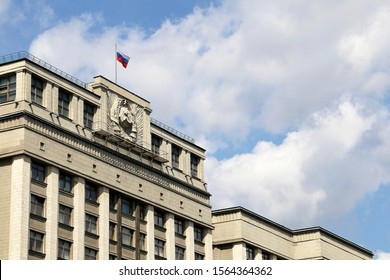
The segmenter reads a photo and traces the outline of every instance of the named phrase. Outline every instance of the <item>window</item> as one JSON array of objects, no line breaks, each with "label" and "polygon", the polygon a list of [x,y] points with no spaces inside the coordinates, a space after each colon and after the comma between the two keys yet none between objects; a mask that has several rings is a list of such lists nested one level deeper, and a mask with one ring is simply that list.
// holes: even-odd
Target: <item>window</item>
[{"label": "window", "polygon": [[195,253],[195,260],[204,260],[204,255],[197,253]]},{"label": "window", "polygon": [[146,242],[145,244],[146,237],[146,234],[140,233],[140,238],[139,242],[140,248],[141,250],[145,250],[146,246],[145,247]]},{"label": "window", "polygon": [[183,235],[184,233],[184,223],[183,221],[179,219],[175,219],[175,233],[178,234]]},{"label": "window", "polygon": [[59,239],[58,242],[58,259],[63,260],[70,260],[70,252],[71,244],[70,242]]},{"label": "window", "polygon": [[70,226],[71,224],[71,215],[72,209],[69,207],[63,205],[59,205],[59,223]]},{"label": "window", "polygon": [[93,128],[93,118],[95,111],[95,107],[92,105],[86,102],[84,102],[84,126],[91,129]]},{"label": "window", "polygon": [[0,77],[0,103],[3,103],[16,100],[15,99],[16,93],[16,74],[11,74],[13,75],[9,75]]},{"label": "window", "polygon": [[34,231],[31,230],[30,233],[30,240],[29,249],[32,251],[36,252],[43,253],[43,243],[44,235],[41,233]]},{"label": "window", "polygon": [[160,257],[164,257],[164,252],[165,242],[161,240],[157,239],[155,239],[155,255]]},{"label": "window", "polygon": [[114,240],[116,240],[116,224],[112,222],[109,222],[109,239]]},{"label": "window", "polygon": [[185,256],[185,249],[181,247],[177,246],[175,246],[175,260],[184,260]]},{"label": "window", "polygon": [[59,186],[60,190],[67,192],[71,192],[72,190],[73,181],[71,176],[62,172],[60,172],[59,177]]},{"label": "window", "polygon": [[153,153],[158,155],[159,154],[159,150],[161,145],[161,138],[154,135],[152,135],[152,151]]},{"label": "window", "polygon": [[117,202],[118,198],[118,196],[116,192],[110,191],[109,196],[109,207],[112,209],[116,209]]},{"label": "window", "polygon": [[97,258],[97,250],[92,249],[87,247],[85,247],[85,260],[96,260]]},{"label": "window", "polygon": [[132,244],[132,237],[133,233],[131,229],[124,227],[122,227],[122,244],[124,245],[131,246]]},{"label": "window", "polygon": [[132,209],[132,205],[131,201],[130,201],[127,199],[122,199],[121,209],[122,213],[128,215],[132,215],[133,213]]},{"label": "window", "polygon": [[43,95],[43,90],[44,82],[40,79],[34,76],[32,76],[31,83],[31,101],[38,104],[42,105]]},{"label": "window", "polygon": [[87,182],[85,184],[85,199],[93,202],[97,202],[98,192],[98,188],[97,186]]},{"label": "window", "polygon": [[172,144],[171,159],[172,157],[172,167],[179,169],[179,161],[181,150],[178,146]]},{"label": "window", "polygon": [[191,175],[195,177],[198,177],[198,165],[200,160],[199,157],[193,154],[191,154],[191,159],[190,157],[191,165]]},{"label": "window", "polygon": [[203,235],[202,228],[198,227],[199,226],[194,226],[194,237],[195,241],[202,242],[203,240]]},{"label": "window", "polygon": [[39,163],[33,161],[31,164],[31,177],[32,179],[40,182],[44,182],[45,180],[45,166]]},{"label": "window", "polygon": [[270,260],[271,258],[270,254],[267,252],[263,251],[262,254],[262,260]]},{"label": "window", "polygon": [[44,215],[44,205],[45,199],[41,197],[33,195],[31,195],[31,206],[30,213],[38,216],[43,217]]},{"label": "window", "polygon": [[251,247],[247,246],[246,249],[246,260],[254,260],[254,249]]},{"label": "window", "polygon": [[59,89],[58,104],[58,114],[67,117],[69,117],[69,109],[71,94],[61,89]]},{"label": "window", "polygon": [[164,227],[164,222],[165,224],[164,217],[164,213],[158,210],[155,210],[154,213],[154,223],[155,225],[160,227]]},{"label": "window", "polygon": [[85,231],[89,233],[96,234],[97,234],[97,220],[98,218],[94,216],[87,214],[86,213],[85,224]]}]

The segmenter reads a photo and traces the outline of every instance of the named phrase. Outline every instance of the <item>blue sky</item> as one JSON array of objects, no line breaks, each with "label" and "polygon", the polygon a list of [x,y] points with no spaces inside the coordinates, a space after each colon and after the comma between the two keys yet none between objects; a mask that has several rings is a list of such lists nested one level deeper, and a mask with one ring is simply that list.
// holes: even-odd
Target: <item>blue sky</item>
[{"label": "blue sky", "polygon": [[153,117],[194,137],[199,145],[207,148],[206,175],[214,208],[240,205],[293,229],[319,225],[375,252],[377,258],[390,258],[390,172],[390,114],[389,107],[390,67],[390,36],[387,30],[390,23],[390,3],[386,1],[353,0],[333,1],[245,0],[195,1],[168,0],[164,1],[140,0],[116,1],[0,0],[0,52],[4,54],[25,50],[86,82],[100,74],[114,81],[114,45],[132,58],[127,69],[118,68],[118,83],[150,101],[153,109]]}]

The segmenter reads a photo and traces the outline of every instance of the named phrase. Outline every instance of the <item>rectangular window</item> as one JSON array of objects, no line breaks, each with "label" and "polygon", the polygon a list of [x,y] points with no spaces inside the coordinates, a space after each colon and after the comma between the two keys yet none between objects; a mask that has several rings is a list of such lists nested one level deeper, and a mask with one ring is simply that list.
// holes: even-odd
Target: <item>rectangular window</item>
[{"label": "rectangular window", "polygon": [[122,227],[122,244],[124,245],[131,246],[132,244],[132,237],[133,233],[131,229],[124,227]]},{"label": "rectangular window", "polygon": [[204,255],[197,253],[195,253],[195,260],[204,260]]},{"label": "rectangular window", "polygon": [[202,242],[203,242],[203,233],[202,228],[198,227],[199,226],[194,226],[194,237],[195,241]]},{"label": "rectangular window", "polygon": [[85,247],[85,260],[96,260],[97,258],[97,250],[92,249],[87,247]]},{"label": "rectangular window", "polygon": [[128,215],[133,215],[132,202],[130,200],[126,199],[122,199],[121,208],[122,213]]},{"label": "rectangular window", "polygon": [[118,196],[116,192],[112,191],[110,191],[109,196],[109,207],[112,209],[116,209],[117,202],[118,200]]},{"label": "rectangular window", "polygon": [[191,176],[196,177],[198,177],[198,167],[200,160],[201,159],[197,156],[193,154],[192,153],[190,158],[191,164]]},{"label": "rectangular window", "polygon": [[70,104],[71,94],[61,89],[59,89],[58,102],[58,114],[66,117],[69,118],[69,110]]},{"label": "rectangular window", "polygon": [[16,92],[16,76],[17,75],[14,74],[0,77],[0,103],[10,102],[15,100]]},{"label": "rectangular window", "polygon": [[30,230],[30,238],[29,249],[35,252],[43,253],[43,244],[44,234],[34,231]]},{"label": "rectangular window", "polygon": [[73,183],[72,176],[69,175],[62,172],[60,172],[59,177],[59,186],[60,190],[67,192],[71,192],[72,191],[72,187]]},{"label": "rectangular window", "polygon": [[37,162],[34,162],[34,160],[31,164],[31,177],[32,179],[40,182],[44,182],[45,180],[45,166]]},{"label": "rectangular window", "polygon": [[157,239],[155,239],[155,255],[160,257],[164,257],[164,252],[165,242],[161,240]]},{"label": "rectangular window", "polygon": [[85,220],[85,231],[93,234],[97,234],[97,220],[98,218],[94,216],[87,214],[86,213]]},{"label": "rectangular window", "polygon": [[153,153],[158,155],[160,152],[160,148],[162,140],[161,138],[154,135],[152,135],[152,151]]},{"label": "rectangular window", "polygon": [[59,239],[58,242],[58,259],[63,260],[68,260],[72,259],[70,257],[71,244],[70,242]]},{"label": "rectangular window", "polygon": [[154,213],[154,223],[155,225],[160,227],[164,227],[165,222],[164,219],[164,213],[158,210],[155,210]]},{"label": "rectangular window", "polygon": [[175,260],[184,260],[185,256],[185,249],[181,247],[177,246],[175,246]]},{"label": "rectangular window", "polygon": [[267,252],[263,251],[262,254],[262,260],[270,260],[271,258],[270,254]]},{"label": "rectangular window", "polygon": [[140,248],[141,250],[145,250],[146,246],[145,247],[146,241],[145,243],[146,239],[146,234],[140,233],[140,241],[139,239],[140,244],[139,242]]},{"label": "rectangular window", "polygon": [[252,247],[248,247],[247,245],[246,250],[246,260],[254,260],[254,249]]},{"label": "rectangular window", "polygon": [[31,101],[40,105],[42,105],[43,97],[43,92],[44,82],[40,79],[34,76],[32,76],[31,83]]},{"label": "rectangular window", "polygon": [[93,128],[93,119],[95,111],[95,106],[91,105],[90,103],[84,102],[84,126],[91,129]]},{"label": "rectangular window", "polygon": [[175,219],[175,233],[181,235],[185,234],[184,233],[184,223],[183,221],[179,219]]},{"label": "rectangular window", "polygon": [[72,209],[69,207],[63,205],[59,205],[59,223],[70,226],[71,224],[71,215]]},{"label": "rectangular window", "polygon": [[179,169],[179,162],[181,150],[178,146],[172,144],[171,152],[172,166],[173,167]]},{"label": "rectangular window", "polygon": [[31,206],[30,213],[38,216],[43,217],[44,215],[44,205],[45,199],[41,197],[35,195],[31,195]]},{"label": "rectangular window", "polygon": [[85,185],[85,199],[93,202],[97,202],[98,194],[98,187],[96,185],[86,182]]},{"label": "rectangular window", "polygon": [[112,222],[109,222],[109,237],[111,240],[115,240],[117,239],[116,236],[116,224]]}]

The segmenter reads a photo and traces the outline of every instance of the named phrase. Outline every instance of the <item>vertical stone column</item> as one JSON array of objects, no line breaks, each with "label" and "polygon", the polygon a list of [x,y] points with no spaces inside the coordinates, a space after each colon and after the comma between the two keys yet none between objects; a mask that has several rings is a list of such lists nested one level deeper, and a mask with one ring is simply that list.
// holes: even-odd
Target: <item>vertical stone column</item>
[{"label": "vertical stone column", "polygon": [[205,246],[205,260],[213,260],[213,255],[212,238],[212,233],[211,229],[205,229],[206,233],[205,234],[204,240]]},{"label": "vertical stone column", "polygon": [[52,103],[53,99],[52,90],[53,86],[52,83],[48,82],[46,82],[43,92],[43,106],[45,106],[49,111],[53,111],[53,107]]},{"label": "vertical stone column", "polygon": [[9,240],[9,260],[25,260],[28,258],[29,230],[29,217],[30,195],[31,167],[31,159],[23,155],[13,157],[12,167],[11,182],[10,207],[10,217]]},{"label": "vertical stone column", "polygon": [[165,248],[166,258],[169,260],[175,260],[175,232],[174,215],[170,213],[166,213],[166,220],[165,224],[166,230],[166,241]]},{"label": "vertical stone column", "polygon": [[200,158],[198,166],[198,178],[202,180],[203,182],[204,180],[204,159],[202,158]]},{"label": "vertical stone column", "polygon": [[186,246],[186,250],[185,252],[186,256],[186,260],[194,260],[195,256],[195,252],[194,233],[194,226],[193,222],[189,221],[188,220],[187,225],[185,231],[186,240],[185,242]]},{"label": "vertical stone column", "polygon": [[59,204],[58,200],[59,192],[59,172],[58,168],[52,166],[48,168],[47,185],[46,194],[47,198],[46,199],[46,233],[45,244],[46,260],[57,260],[58,240],[58,220]]},{"label": "vertical stone column", "polygon": [[53,86],[52,89],[52,111],[56,114],[58,115],[58,104],[59,90],[58,86]]},{"label": "vertical stone column", "polygon": [[[27,79],[26,70],[21,70],[16,72],[16,92],[15,101],[25,100],[30,101],[31,101],[31,94],[27,94],[27,88],[26,90],[27,83]],[[30,76],[30,93],[31,91],[31,74]],[[29,95],[29,99],[28,97]]]},{"label": "vertical stone column", "polygon": [[109,189],[106,187],[100,187],[99,204],[99,240],[99,260],[108,260],[109,258]]},{"label": "vertical stone column", "polygon": [[73,235],[73,260],[83,260],[85,256],[84,251],[85,244],[84,240],[85,230],[85,180],[80,177],[75,179],[76,183],[73,189],[74,191],[74,198],[73,221],[74,228]]},{"label": "vertical stone column", "polygon": [[184,152],[183,169],[184,173],[190,175],[191,177],[191,154],[190,152],[185,150],[186,151],[182,151]]},{"label": "vertical stone column", "polygon": [[254,259],[257,260],[262,260],[262,250],[258,248],[257,247],[254,251]]},{"label": "vertical stone column", "polygon": [[246,248],[245,244],[240,242],[241,243],[234,243],[232,251],[233,256],[233,260],[245,260],[246,258]]},{"label": "vertical stone column", "polygon": [[145,242],[147,254],[147,260],[155,260],[154,243],[155,236],[154,231],[154,207],[149,205],[147,206],[146,207],[146,211],[147,233]]}]

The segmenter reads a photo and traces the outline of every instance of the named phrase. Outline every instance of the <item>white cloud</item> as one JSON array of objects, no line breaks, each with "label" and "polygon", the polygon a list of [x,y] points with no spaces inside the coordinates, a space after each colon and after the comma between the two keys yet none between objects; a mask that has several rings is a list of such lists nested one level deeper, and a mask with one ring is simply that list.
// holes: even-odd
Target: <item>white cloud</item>
[{"label": "white cloud", "polygon": [[360,105],[348,100],[342,100],[337,107],[333,107],[314,114],[310,121],[303,125],[296,131],[289,133],[280,146],[269,142],[260,141],[250,153],[237,155],[231,158],[224,160],[211,159],[207,164],[208,181],[212,192],[217,199],[214,203],[216,208],[233,206],[239,204],[282,223],[293,227],[308,226],[319,223],[324,216],[337,218],[348,212],[354,205],[368,193],[376,191],[380,184],[389,182],[390,178],[386,171],[388,166],[387,162],[380,162],[379,158],[386,159],[386,155],[379,155],[384,150],[389,150],[390,146],[386,142],[389,137],[385,135],[378,135],[378,127],[390,129],[386,114],[381,112],[373,113],[367,113]]},{"label": "white cloud", "polygon": [[[380,184],[390,182],[386,170],[390,163],[390,128],[387,111],[381,104],[388,93],[390,73],[390,40],[386,29],[389,24],[390,7],[388,1],[351,0],[341,1],[239,1],[225,0],[219,6],[195,10],[184,18],[174,21],[168,20],[152,34],[146,36],[142,29],[124,25],[104,26],[104,15],[84,14],[65,22],[60,22],[39,35],[30,46],[31,53],[87,82],[95,75],[101,74],[114,81],[114,44],[118,43],[121,50],[132,57],[127,70],[118,67],[118,82],[125,87],[150,100],[154,109],[153,116],[194,136],[213,153],[219,149],[246,144],[248,136],[259,138],[252,151],[221,160],[211,157],[206,161],[209,184],[216,206],[243,204],[252,210],[288,224],[310,224],[326,215],[340,215],[346,212],[368,193],[376,191]],[[284,141],[279,145],[261,140],[260,130],[284,136]]]},{"label": "white cloud", "polygon": [[378,251],[377,253],[376,251],[375,258],[375,259],[380,260],[390,260],[390,253],[387,253],[382,251]]}]

